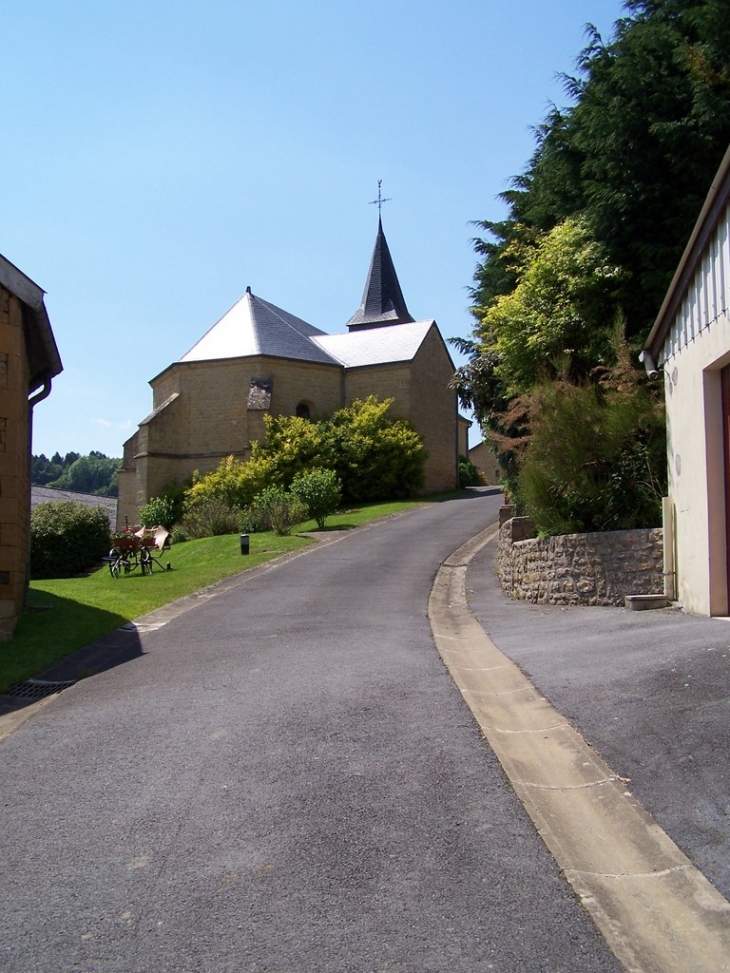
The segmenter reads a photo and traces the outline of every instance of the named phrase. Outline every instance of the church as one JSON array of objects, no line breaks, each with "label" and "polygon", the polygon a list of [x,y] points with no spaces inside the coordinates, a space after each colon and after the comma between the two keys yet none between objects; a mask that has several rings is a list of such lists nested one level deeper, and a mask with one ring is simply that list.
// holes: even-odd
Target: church
[{"label": "church", "polygon": [[118,523],[137,523],[139,508],[171,483],[182,484],[195,470],[204,473],[214,470],[229,454],[243,461],[250,457],[251,443],[265,438],[264,415],[295,415],[316,421],[357,400],[371,396],[394,399],[388,415],[409,420],[423,438],[426,454],[424,495],[458,487],[458,455],[466,453],[467,420],[458,416],[456,392],[449,386],[456,369],[435,320],[415,321],[407,309],[380,219],[361,304],[347,322],[345,333],[329,334],[247,290],[240,300],[185,354],[150,381],[153,393],[153,409],[126,443],[119,478]]}]

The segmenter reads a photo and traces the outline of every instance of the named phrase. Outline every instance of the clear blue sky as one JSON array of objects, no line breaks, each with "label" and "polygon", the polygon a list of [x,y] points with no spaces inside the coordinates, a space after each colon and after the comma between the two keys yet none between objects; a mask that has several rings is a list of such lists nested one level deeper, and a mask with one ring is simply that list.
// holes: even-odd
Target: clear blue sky
[{"label": "clear blue sky", "polygon": [[470,220],[502,218],[505,211],[497,196],[525,166],[535,146],[531,128],[541,122],[551,103],[566,104],[558,73],[572,72],[589,22],[607,36],[624,9],[618,0],[406,0],[134,0],[8,0],[2,14],[3,149],[0,155],[0,252],[47,291],[46,303],[64,366],[50,397],[35,410],[33,452],[101,451],[119,457],[122,444],[151,409],[149,380],[178,358],[251,286],[254,293],[329,332],[339,332],[359,304],[377,227],[377,179],[383,179],[383,222],[406,300],[414,318],[436,318],[445,337],[472,333],[468,291],[476,262]]}]

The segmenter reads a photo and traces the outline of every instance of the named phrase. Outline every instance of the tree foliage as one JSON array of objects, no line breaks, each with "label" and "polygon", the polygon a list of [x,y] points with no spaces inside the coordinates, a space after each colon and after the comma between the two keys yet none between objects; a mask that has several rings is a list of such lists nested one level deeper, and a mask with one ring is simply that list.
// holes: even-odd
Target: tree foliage
[{"label": "tree foliage", "polygon": [[288,488],[297,474],[316,468],[331,469],[342,483],[342,501],[349,502],[404,498],[412,495],[423,486],[425,455],[422,439],[408,421],[387,416],[393,399],[378,400],[374,395],[364,400],[357,400],[317,423],[290,416],[266,417],[266,440],[253,446],[252,459],[270,463],[270,478]]},{"label": "tree foliage", "polygon": [[[241,523],[250,531],[258,529],[286,529],[310,515],[323,527],[325,518],[335,511],[341,502],[360,502],[409,497],[423,486],[425,454],[422,439],[409,422],[387,416],[393,399],[379,401],[372,395],[365,401],[358,400],[316,423],[294,416],[265,416],[266,440],[252,444],[251,458],[244,462],[230,455],[213,471],[204,475],[194,473],[192,485],[185,491],[183,527],[192,521],[196,508],[237,510],[242,513]],[[280,498],[285,492],[288,498],[284,503]]]},{"label": "tree foliage", "polygon": [[[576,77],[564,77],[568,107],[553,107],[536,130],[536,149],[527,166],[501,197],[509,212],[503,221],[476,223],[482,235],[473,243],[479,259],[471,293],[476,324],[472,337],[453,342],[469,358],[454,380],[462,406],[472,408],[483,430],[503,444],[499,459],[512,490],[517,489],[520,471],[538,440],[537,411],[520,407],[538,385],[544,408],[571,423],[568,400],[573,394],[596,421],[613,422],[605,393],[596,383],[594,369],[616,365],[611,335],[616,316],[623,315],[625,336],[635,344],[643,342],[656,314],[730,138],[730,6],[726,0],[625,0],[625,12],[606,41],[589,25],[587,45],[578,57]],[[614,459],[617,468],[639,472],[628,439]],[[654,449],[647,452],[653,482],[661,479],[665,459]],[[554,402],[544,382],[550,379],[558,383]],[[608,495],[599,491],[590,502],[603,503]],[[553,424],[553,436],[563,435]]]},{"label": "tree foliage", "polygon": [[595,381],[571,382],[561,378],[539,383],[520,402],[531,431],[522,445],[525,454],[520,469],[516,500],[524,506],[538,530],[546,534],[615,530],[661,525],[661,499],[666,489],[665,436],[662,404],[656,391],[631,364],[627,345],[623,342],[616,366]]},{"label": "tree foliage", "polygon": [[605,362],[610,351],[606,332],[589,324],[609,313],[612,299],[621,276],[620,268],[610,265],[605,247],[595,241],[583,220],[569,218],[541,235],[530,245],[515,240],[505,252],[517,268],[517,283],[511,293],[497,296],[484,311],[477,329],[481,351],[494,354],[496,378],[502,382],[508,395],[526,391],[539,379],[567,370],[576,379],[584,377],[596,363]]},{"label": "tree foliage", "polygon": [[78,452],[69,452],[62,458],[57,451],[50,460],[43,454],[32,457],[31,468],[31,481],[33,485],[103,496],[118,496],[117,474],[123,460],[116,458],[110,458],[98,451],[92,451],[86,456],[81,456]]},{"label": "tree foliage", "polygon": [[594,28],[588,27],[588,43],[577,59],[578,76],[564,78],[566,93],[574,103],[565,109],[554,107],[536,131],[536,149],[527,167],[502,196],[510,215],[500,223],[481,221],[476,225],[490,236],[474,243],[480,259],[473,294],[477,316],[498,296],[512,291],[518,279],[509,252],[514,243],[550,230],[569,217],[583,217],[599,243],[607,248],[609,262],[626,271],[615,299],[626,315],[628,337],[645,335],[652,322],[730,138],[730,71],[727,55],[730,43],[730,8],[725,0],[629,0],[625,5],[627,15],[616,23],[612,39],[605,42]]}]

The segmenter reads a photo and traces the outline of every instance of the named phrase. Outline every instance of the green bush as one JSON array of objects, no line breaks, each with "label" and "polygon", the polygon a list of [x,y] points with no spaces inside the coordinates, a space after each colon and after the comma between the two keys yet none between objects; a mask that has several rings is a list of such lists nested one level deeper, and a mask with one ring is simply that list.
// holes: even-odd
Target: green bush
[{"label": "green bush", "polygon": [[264,489],[256,500],[256,505],[267,519],[271,529],[281,536],[287,536],[296,525],[306,520],[308,515],[307,507],[298,497],[286,491],[282,487],[275,486]]},{"label": "green bush", "polygon": [[224,503],[227,507],[242,509],[253,502],[256,496],[267,486],[278,481],[275,470],[270,460],[264,456],[253,456],[251,460],[244,462],[231,455],[224,459],[216,470],[204,475],[194,472],[192,485],[185,492],[184,510],[186,514],[196,505],[214,500]]},{"label": "green bush", "polygon": [[108,514],[102,508],[90,507],[76,501],[53,501],[37,505],[31,510],[31,578],[37,579],[71,577],[82,573],[94,567],[110,550],[110,531]]},{"label": "green bush", "polygon": [[337,512],[342,499],[342,484],[334,470],[326,469],[315,469],[297,475],[291,483],[291,493],[305,504],[309,514],[316,522],[319,528],[324,528],[327,517]]},{"label": "green bush", "polygon": [[239,532],[241,513],[239,509],[229,506],[224,500],[212,498],[199,501],[189,508],[183,518],[181,525],[181,533],[188,539],[193,539],[237,533]]},{"label": "green bush", "polygon": [[421,437],[407,420],[389,418],[387,414],[393,399],[380,401],[373,395],[366,400],[357,400],[315,424],[299,418],[283,416],[265,416],[266,440],[253,445],[252,460],[269,463],[269,483],[290,486],[297,474],[318,468],[333,469],[342,484],[342,499],[348,503],[411,497],[423,486],[426,455]]},{"label": "green bush", "polygon": [[616,530],[660,526],[661,522],[661,499],[666,490],[666,449],[663,404],[642,375],[624,359],[601,381],[576,385],[563,381],[542,384],[530,394],[531,436],[518,472],[518,500],[541,533],[552,534]]},{"label": "green bush", "polygon": [[255,525],[259,514],[256,498],[268,487],[290,488],[297,476],[320,468],[333,471],[342,484],[342,500],[348,503],[407,498],[423,487],[426,455],[421,437],[407,420],[391,419],[387,415],[393,399],[379,401],[373,396],[339,410],[331,417],[315,423],[293,416],[264,416],[266,440],[252,444],[251,458],[244,462],[229,455],[216,470],[204,475],[194,474],[192,486],[185,492],[185,511],[214,499],[247,512],[246,519]]},{"label": "green bush", "polygon": [[176,506],[174,500],[170,497],[161,496],[151,498],[141,509],[139,513],[140,520],[142,525],[148,528],[162,526],[169,531],[177,518]]},{"label": "green bush", "polygon": [[241,531],[247,533],[259,533],[273,530],[268,509],[255,499],[254,502],[244,507],[241,513],[240,524]]},{"label": "green bush", "polygon": [[482,476],[478,468],[466,457],[460,454],[459,459],[459,484],[462,489],[467,487],[478,486],[484,482]]}]

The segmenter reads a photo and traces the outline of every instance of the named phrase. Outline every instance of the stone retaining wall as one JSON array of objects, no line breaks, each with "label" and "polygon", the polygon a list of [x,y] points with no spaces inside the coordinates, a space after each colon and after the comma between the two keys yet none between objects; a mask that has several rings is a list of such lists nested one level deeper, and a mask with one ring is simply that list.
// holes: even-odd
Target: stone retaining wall
[{"label": "stone retaining wall", "polygon": [[541,539],[534,536],[534,529],[527,518],[514,517],[501,524],[497,555],[497,573],[501,586],[511,597],[539,604],[570,605],[623,605],[626,595],[663,594],[663,533],[662,528],[554,536]]}]

